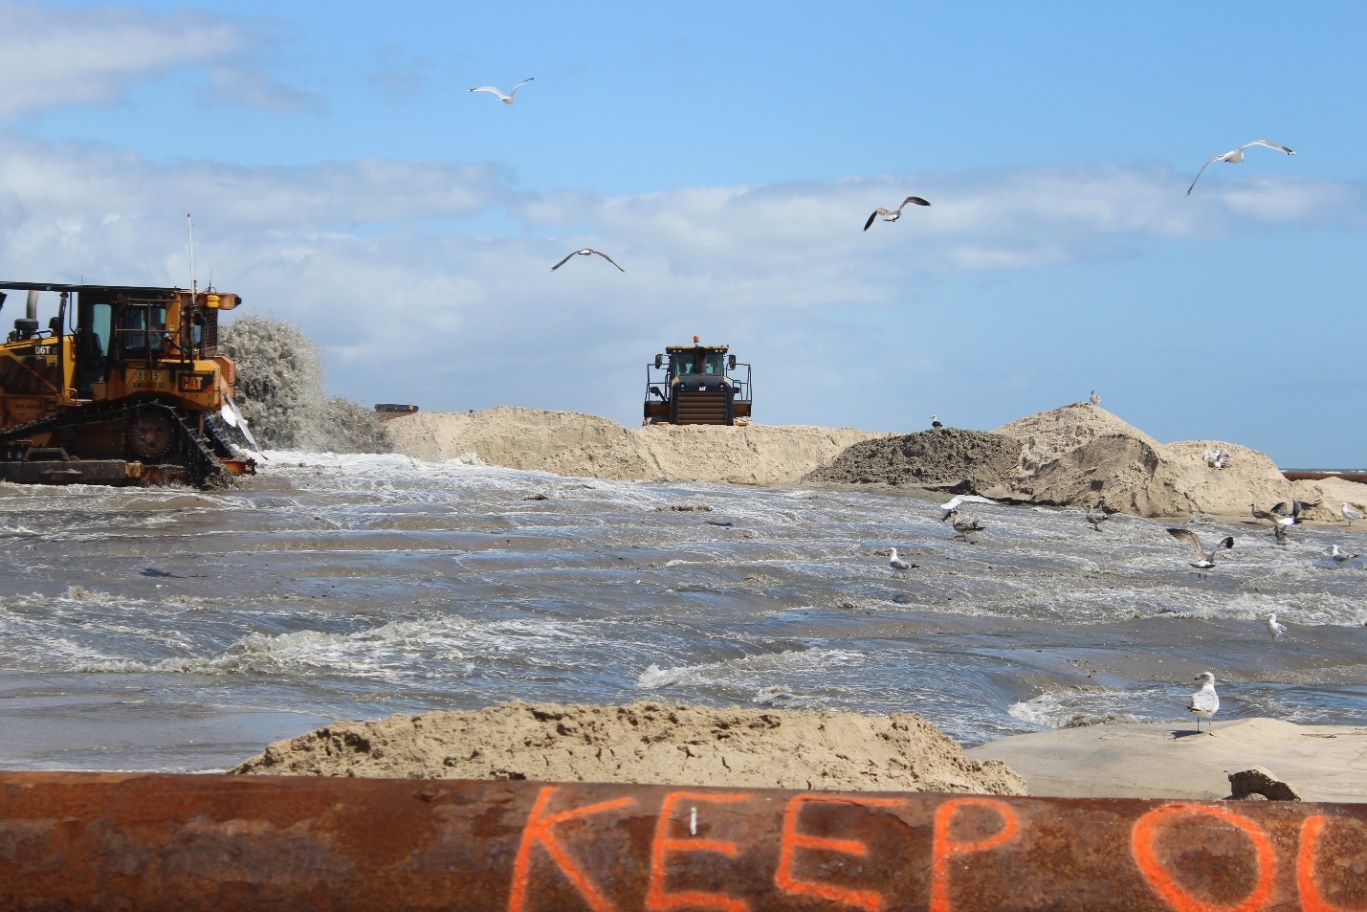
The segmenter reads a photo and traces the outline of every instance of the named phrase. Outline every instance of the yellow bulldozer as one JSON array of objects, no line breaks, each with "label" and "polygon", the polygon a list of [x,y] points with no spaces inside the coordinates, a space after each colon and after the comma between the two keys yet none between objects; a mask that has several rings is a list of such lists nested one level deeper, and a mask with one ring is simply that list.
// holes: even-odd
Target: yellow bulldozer
[{"label": "yellow bulldozer", "polygon": [[751,416],[751,365],[738,363],[735,354],[728,354],[728,345],[702,345],[694,335],[692,345],[669,346],[647,366],[646,393],[644,405],[644,424],[701,424],[724,425],[748,424]]},{"label": "yellow bulldozer", "polygon": [[[27,307],[0,348],[0,480],[20,483],[137,485],[181,483],[210,488],[235,475],[255,472],[254,442],[233,400],[237,380],[235,362],[217,352],[219,313],[239,306],[240,298],[233,294],[172,288],[46,283],[0,282],[0,306],[14,292],[27,292]],[[56,312],[43,327],[38,318],[44,296],[55,296]]]}]

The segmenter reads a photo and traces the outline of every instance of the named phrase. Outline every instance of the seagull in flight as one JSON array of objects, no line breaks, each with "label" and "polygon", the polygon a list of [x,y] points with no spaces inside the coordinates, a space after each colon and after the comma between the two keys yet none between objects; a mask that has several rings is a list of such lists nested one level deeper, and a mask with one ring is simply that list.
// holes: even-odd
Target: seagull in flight
[{"label": "seagull in flight", "polygon": [[588,248],[574,251],[567,255],[560,261],[550,268],[552,272],[566,263],[569,259],[576,255],[580,255],[587,256],[595,254],[602,257],[621,271],[626,272],[607,255],[599,251]]},{"label": "seagull in flight", "polygon": [[1219,709],[1219,699],[1214,686],[1215,681],[1213,673],[1207,671],[1198,676],[1195,680],[1202,683],[1201,689],[1191,694],[1188,710],[1197,717],[1197,733],[1201,732],[1199,725],[1201,717],[1208,720],[1208,734],[1213,735],[1213,716]]},{"label": "seagull in flight", "polygon": [[975,503],[996,504],[994,500],[974,494],[957,495],[938,507],[942,511],[940,521],[945,521],[952,515],[956,515],[960,506],[965,503]]},{"label": "seagull in flight", "polygon": [[520,87],[528,82],[533,81],[535,77],[530,77],[516,84],[509,93],[505,94],[500,90],[493,86],[484,86],[472,88],[467,91],[472,92],[488,92],[497,95],[502,102],[509,105],[513,105],[515,93]]},{"label": "seagull in flight", "polygon": [[1230,163],[1238,163],[1244,160],[1244,150],[1255,145],[1262,146],[1291,155],[1295,154],[1293,150],[1270,140],[1259,139],[1243,145],[1234,150],[1221,154],[1213,156],[1204,164],[1186,193],[1189,197],[1197,181],[1206,168],[1211,164],[1217,161],[1224,161]]},{"label": "seagull in flight", "polygon": [[1293,499],[1289,508],[1286,502],[1278,502],[1269,512],[1257,508],[1256,503],[1251,503],[1251,515],[1258,520],[1267,520],[1272,522],[1274,534],[1279,542],[1284,542],[1289,528],[1301,522],[1301,514],[1308,510],[1309,504]]},{"label": "seagull in flight", "polygon": [[1214,568],[1216,556],[1220,550],[1231,549],[1234,545],[1233,537],[1227,537],[1220,542],[1209,552],[1205,551],[1195,533],[1189,529],[1179,528],[1168,528],[1167,532],[1174,537],[1189,542],[1198,555],[1198,561],[1188,563],[1192,566],[1204,572]]},{"label": "seagull in flight", "polygon": [[1354,521],[1363,519],[1363,514],[1351,508],[1347,502],[1343,502],[1341,508],[1341,514],[1348,523],[1350,528]]},{"label": "seagull in flight", "polygon": [[891,210],[881,207],[876,209],[867,220],[863,230],[867,231],[876,219],[880,216],[887,222],[895,222],[900,218],[904,207],[910,203],[923,207],[931,205],[929,201],[917,196],[908,196],[897,209]]},{"label": "seagull in flight", "polygon": [[890,555],[889,564],[892,569],[896,571],[902,571],[910,569],[911,565],[907,562],[899,557],[896,547],[894,547],[890,549]]},{"label": "seagull in flight", "polygon": [[1286,627],[1277,621],[1277,617],[1276,613],[1271,613],[1267,619],[1267,626],[1270,636],[1275,640],[1284,635],[1286,631]]}]

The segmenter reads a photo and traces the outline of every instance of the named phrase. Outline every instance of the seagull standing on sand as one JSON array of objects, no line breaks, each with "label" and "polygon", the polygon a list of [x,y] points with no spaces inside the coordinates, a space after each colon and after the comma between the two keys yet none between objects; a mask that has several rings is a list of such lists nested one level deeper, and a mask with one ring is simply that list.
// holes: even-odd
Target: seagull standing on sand
[{"label": "seagull standing on sand", "polygon": [[1186,193],[1189,197],[1197,181],[1206,168],[1211,164],[1217,161],[1222,161],[1230,163],[1238,163],[1244,160],[1244,150],[1255,145],[1262,146],[1291,155],[1296,154],[1291,149],[1269,140],[1259,139],[1243,145],[1232,151],[1213,156],[1204,164]]},{"label": "seagull standing on sand", "polygon": [[1363,519],[1363,514],[1351,508],[1347,502],[1342,502],[1341,513],[1351,528],[1352,522]]},{"label": "seagull standing on sand", "polygon": [[520,87],[528,82],[533,81],[535,77],[530,77],[516,84],[509,93],[505,94],[497,88],[493,86],[484,86],[472,88],[467,91],[472,92],[488,92],[497,95],[502,102],[509,105],[513,105],[515,93]]},{"label": "seagull standing on sand", "polygon": [[1216,554],[1222,549],[1232,549],[1234,542],[1233,536],[1227,537],[1220,542],[1209,552],[1205,551],[1195,533],[1190,530],[1182,528],[1168,528],[1167,532],[1175,538],[1189,542],[1198,555],[1198,561],[1188,563],[1192,566],[1204,572],[1214,568]]},{"label": "seagull standing on sand", "polygon": [[908,196],[897,209],[891,210],[884,208],[877,208],[867,219],[864,229],[866,232],[876,219],[880,216],[887,222],[895,222],[900,218],[904,207],[910,203],[923,207],[932,205],[926,200],[916,196]]},{"label": "seagull standing on sand", "polygon": [[1208,720],[1208,734],[1213,735],[1213,716],[1219,709],[1219,699],[1214,686],[1215,681],[1213,673],[1207,671],[1198,676],[1195,680],[1202,683],[1201,689],[1191,694],[1188,710],[1197,717],[1197,733],[1201,732],[1199,725],[1201,717]]},{"label": "seagull standing on sand", "polygon": [[937,415],[931,415],[931,427],[937,429],[943,427],[943,424],[938,419]]},{"label": "seagull standing on sand", "polygon": [[1280,638],[1286,631],[1286,627],[1277,621],[1277,617],[1276,613],[1271,613],[1267,620],[1267,625],[1269,633],[1274,640]]},{"label": "seagull standing on sand", "polygon": [[589,256],[595,254],[603,258],[620,270],[625,273],[625,270],[617,264],[607,255],[599,251],[588,248],[574,251],[567,255],[560,261],[550,268],[552,272],[559,268],[575,255]]},{"label": "seagull standing on sand", "polygon": [[1092,390],[1089,399],[1090,403],[1094,406],[1099,406],[1101,403],[1101,398],[1095,390]]},{"label": "seagull standing on sand", "polygon": [[896,547],[894,547],[890,549],[890,555],[889,564],[892,569],[896,571],[902,571],[910,569],[911,565],[907,562],[899,557]]}]

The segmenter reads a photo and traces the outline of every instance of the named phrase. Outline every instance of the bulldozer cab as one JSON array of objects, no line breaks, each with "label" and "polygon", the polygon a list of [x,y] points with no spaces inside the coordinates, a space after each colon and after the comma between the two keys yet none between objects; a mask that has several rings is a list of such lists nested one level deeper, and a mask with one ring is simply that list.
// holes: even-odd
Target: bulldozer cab
[{"label": "bulldozer cab", "polygon": [[[669,371],[671,379],[676,379],[685,374],[705,374],[725,376],[727,368],[727,354],[724,346],[719,350],[715,347],[700,347],[679,351],[671,351],[669,359]],[[734,355],[730,356],[730,366],[735,367],[735,357]]]},{"label": "bulldozer cab", "polygon": [[143,365],[157,361],[169,353],[197,355],[199,346],[192,344],[183,353],[181,340],[173,340],[168,328],[168,314],[171,302],[164,298],[150,298],[143,296],[103,294],[99,289],[78,294],[75,339],[75,388],[78,397],[88,399],[94,397],[95,385],[107,383],[111,372],[131,363]]}]

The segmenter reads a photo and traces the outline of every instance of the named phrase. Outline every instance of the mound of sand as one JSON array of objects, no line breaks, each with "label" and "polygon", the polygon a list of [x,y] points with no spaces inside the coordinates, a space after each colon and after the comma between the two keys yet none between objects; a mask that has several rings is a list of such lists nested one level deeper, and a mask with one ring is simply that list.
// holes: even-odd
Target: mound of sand
[{"label": "mound of sand", "polygon": [[435,460],[455,458],[472,452],[487,463],[517,469],[545,471],[566,476],[665,481],[706,481],[731,484],[776,485],[793,483],[855,443],[884,435],[866,431],[799,426],[779,427],[752,425],[741,427],[653,425],[630,430],[610,420],[587,414],[500,407],[472,413],[418,413],[389,421],[386,426],[397,451],[417,458]]},{"label": "mound of sand", "polygon": [[511,702],[475,712],[433,712],[413,717],[397,715],[379,721],[338,723],[269,747],[230,772],[241,774],[470,779],[525,779],[538,781],[646,783],[804,789],[972,792],[1006,795],[1025,795],[1024,782],[1001,762],[969,760],[959,745],[914,715],[903,713],[881,718],[843,712],[811,714],[777,710],[703,708],[644,703],[605,707]]},{"label": "mound of sand", "polygon": [[[1262,453],[1229,442],[1201,440],[1163,444],[1098,406],[1074,404],[1012,421],[995,432],[1021,440],[1022,454],[1010,487],[1020,499],[1043,504],[1082,505],[1104,498],[1107,504],[1132,513],[1149,516],[1176,516],[1200,512],[1227,515],[1247,515],[1251,501],[1265,507],[1300,496],[1272,461]],[[1228,449],[1229,463],[1223,468],[1210,468],[1204,456],[1207,449]],[[1313,494],[1304,499],[1321,500]]]},{"label": "mound of sand", "polygon": [[1156,440],[1106,410],[1084,403],[1077,403],[1019,418],[996,429],[994,433],[1014,438],[1020,441],[1022,448],[1016,475],[1018,480],[1027,480],[1043,467],[1089,444],[1099,437],[1113,437],[1137,440],[1154,449],[1161,445]]},{"label": "mound of sand", "polygon": [[939,428],[903,435],[879,437],[851,445],[830,462],[809,474],[805,481],[852,484],[912,485],[957,493],[985,492],[1009,483],[1021,457],[1023,446],[1020,440],[1006,435],[951,428]]}]

